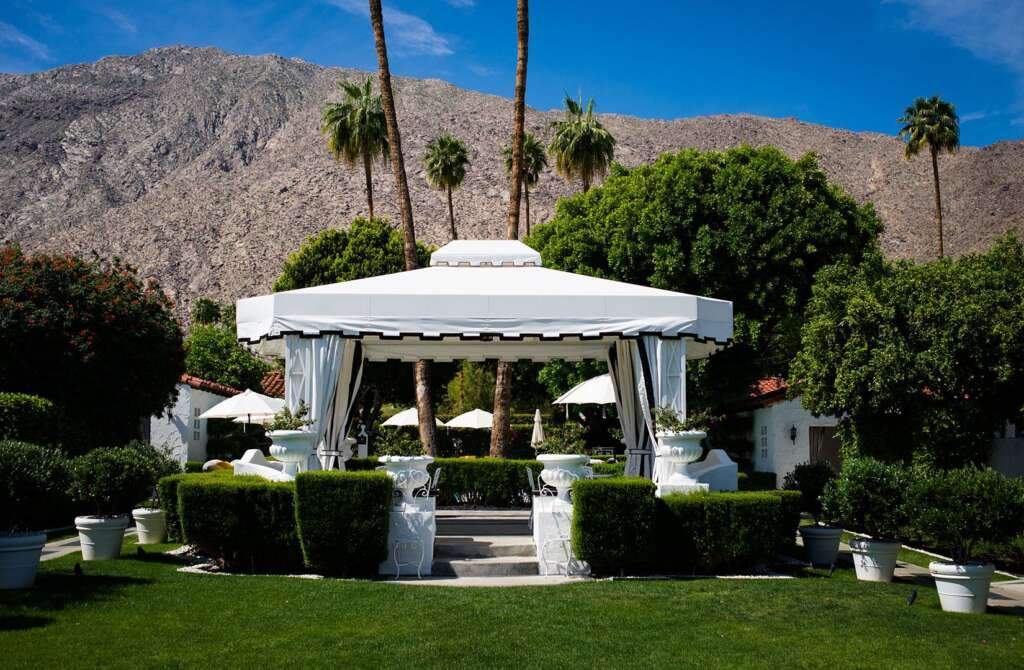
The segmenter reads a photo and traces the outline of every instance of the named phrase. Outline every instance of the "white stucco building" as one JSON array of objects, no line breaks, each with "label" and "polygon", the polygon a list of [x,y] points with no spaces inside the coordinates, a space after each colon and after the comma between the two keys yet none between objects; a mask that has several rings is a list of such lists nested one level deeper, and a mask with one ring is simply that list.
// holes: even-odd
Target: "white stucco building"
[{"label": "white stucco building", "polygon": [[196,417],[222,401],[241,392],[237,389],[184,374],[177,386],[177,399],[169,412],[149,418],[147,439],[155,446],[168,449],[183,465],[187,460],[206,461],[207,421]]}]

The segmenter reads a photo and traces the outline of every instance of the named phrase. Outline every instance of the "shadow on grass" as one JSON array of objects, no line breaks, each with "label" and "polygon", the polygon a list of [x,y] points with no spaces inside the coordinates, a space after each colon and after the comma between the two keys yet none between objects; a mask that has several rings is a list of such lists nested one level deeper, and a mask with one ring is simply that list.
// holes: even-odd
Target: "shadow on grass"
[{"label": "shadow on grass", "polygon": [[76,576],[71,569],[64,572],[40,573],[37,579],[35,586],[29,589],[0,593],[0,607],[9,610],[23,610],[25,614],[3,614],[4,625],[9,621],[16,623],[20,621],[29,623],[33,620],[40,621],[34,627],[48,624],[54,621],[46,617],[34,616],[35,613],[60,611],[71,605],[83,602],[103,601],[111,598],[115,593],[129,586],[150,583],[154,580],[122,576],[96,575],[84,574]]},{"label": "shadow on grass", "polygon": [[24,615],[0,615],[0,631],[10,631],[25,630],[43,627],[55,621],[54,618]]}]

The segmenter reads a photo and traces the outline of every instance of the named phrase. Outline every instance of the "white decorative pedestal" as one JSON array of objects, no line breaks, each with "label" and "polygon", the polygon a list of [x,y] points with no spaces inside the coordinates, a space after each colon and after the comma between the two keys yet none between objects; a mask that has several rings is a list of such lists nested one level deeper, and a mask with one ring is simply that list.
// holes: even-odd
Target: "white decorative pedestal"
[{"label": "white decorative pedestal", "polygon": [[589,573],[589,566],[576,558],[573,554],[570,540],[573,509],[573,505],[557,497],[545,496],[533,497],[533,539],[536,547],[539,575],[584,575]]},{"label": "white decorative pedestal", "polygon": [[656,472],[658,476],[656,480],[657,487],[656,496],[661,497],[675,493],[690,493],[710,490],[708,484],[699,482],[687,473],[687,465],[699,459],[703,451],[701,441],[706,437],[706,433],[701,431],[687,431],[678,433],[658,433],[658,439]]},{"label": "white decorative pedestal", "polygon": [[310,458],[313,454],[315,446],[314,442],[316,437],[313,432],[298,430],[279,430],[267,432],[267,436],[273,441],[269,453],[284,464],[284,473],[293,477],[299,472],[309,469]]},{"label": "white decorative pedestal", "polygon": [[387,558],[379,565],[378,574],[395,576],[404,575],[424,576],[431,575],[436,532],[435,509],[435,499],[430,497],[413,497],[413,491],[426,485],[429,481],[427,466],[434,458],[426,456],[383,456],[379,459],[382,464],[381,468],[391,476],[403,499],[392,507],[389,520]]},{"label": "white decorative pedestal", "polygon": [[537,460],[542,463],[544,467],[540,474],[541,479],[547,484],[555,488],[559,499],[567,503],[570,501],[569,494],[573,483],[584,477],[584,468],[589,462],[589,457],[585,455],[567,454],[544,454],[539,456]]}]

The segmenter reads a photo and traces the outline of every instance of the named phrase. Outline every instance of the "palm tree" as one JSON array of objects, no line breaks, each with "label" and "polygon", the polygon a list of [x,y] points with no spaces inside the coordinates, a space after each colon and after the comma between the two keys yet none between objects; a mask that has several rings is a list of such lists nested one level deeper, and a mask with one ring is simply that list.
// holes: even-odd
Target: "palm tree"
[{"label": "palm tree", "polygon": [[[547,166],[547,158],[543,144],[531,133],[526,133],[524,137],[522,159],[523,166],[522,171],[522,180],[525,209],[526,235],[530,235],[531,225],[530,219],[529,188],[537,184],[541,174]],[[511,174],[512,166],[512,146],[503,147],[503,153],[506,171]]]},{"label": "palm tree", "polygon": [[[525,128],[525,94],[527,75],[529,31],[529,19],[528,0],[517,0],[517,60],[514,93],[514,110],[510,173],[510,190],[506,234],[508,240],[519,240],[519,214],[520,194],[523,178],[523,143]],[[493,457],[504,457],[508,455],[511,439],[510,420],[511,388],[513,373],[513,362],[501,361],[497,365],[490,449],[488,454]]]},{"label": "palm tree", "polygon": [[578,176],[582,182],[583,192],[587,192],[596,177],[604,176],[614,157],[615,139],[594,116],[594,99],[589,99],[585,109],[582,102],[582,97],[577,101],[566,95],[565,100],[565,118],[550,124],[555,133],[548,149],[549,154],[554,158],[557,172],[563,176],[570,182]]},{"label": "palm tree", "polygon": [[466,175],[466,169],[470,162],[467,148],[464,142],[455,136],[445,133],[427,144],[423,160],[426,172],[426,179],[433,188],[446,191],[449,212],[451,240],[458,239],[453,212],[452,191],[460,187]]},{"label": "palm tree", "polygon": [[[396,114],[382,17],[381,0],[369,0],[370,17],[373,30],[378,61],[382,104],[386,123],[392,169],[399,197],[399,205],[403,229],[405,266],[407,271],[416,269],[418,265],[416,255],[415,233],[410,195],[401,148],[401,141]],[[430,389],[431,385],[431,369],[429,361],[420,360],[415,363],[415,381],[420,439],[426,454],[436,455],[436,427]]]},{"label": "palm tree", "polygon": [[942,151],[952,153],[959,149],[959,120],[954,105],[935,96],[928,98],[917,98],[911,106],[907,107],[899,121],[903,126],[897,135],[906,142],[905,157],[909,160],[927,146],[931,155],[934,182],[938,244],[938,254],[940,258],[944,256],[942,211],[938,161],[938,154]]},{"label": "palm tree", "polygon": [[372,178],[372,162],[377,159],[388,162],[388,140],[387,129],[380,96],[372,94],[372,77],[368,76],[363,83],[340,81],[336,83],[344,97],[343,101],[327,103],[324,107],[321,119],[321,133],[327,136],[327,148],[337,160],[342,160],[351,167],[361,160],[364,168],[366,194],[370,220],[374,217]]}]

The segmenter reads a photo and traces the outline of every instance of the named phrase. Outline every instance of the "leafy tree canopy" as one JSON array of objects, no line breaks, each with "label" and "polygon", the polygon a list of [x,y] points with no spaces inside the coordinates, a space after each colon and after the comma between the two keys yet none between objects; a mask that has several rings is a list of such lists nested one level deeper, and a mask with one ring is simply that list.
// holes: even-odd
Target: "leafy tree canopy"
[{"label": "leafy tree canopy", "polygon": [[270,365],[251,353],[237,341],[234,328],[217,323],[194,325],[185,343],[186,354],[185,361],[185,369],[188,374],[243,390],[250,389],[261,392],[261,382],[263,375],[271,369]]},{"label": "leafy tree canopy", "polygon": [[988,253],[926,263],[887,262],[875,254],[853,273],[848,268],[828,268],[820,274],[802,331],[802,348],[794,361],[790,375],[795,393],[802,394],[804,406],[816,413],[830,413],[843,417],[841,435],[845,444],[864,453],[890,459],[917,459],[943,467],[985,461],[993,433],[1007,420],[1019,419],[1024,397],[1024,247],[1016,238],[1006,237]]},{"label": "leafy tree canopy", "polygon": [[447,385],[445,399],[445,407],[449,413],[456,415],[479,408],[486,409],[493,406],[495,386],[495,373],[493,365],[485,363],[476,363],[468,361],[462,361],[458,371]]},{"label": "leafy tree canopy", "polygon": [[828,264],[854,265],[876,247],[881,224],[871,205],[860,206],[837,186],[830,184],[813,153],[794,161],[775,148],[740,147],[724,152],[683,151],[661,156],[655,163],[631,169],[616,166],[601,188],[560,200],[554,220],[537,228],[527,241],[542,253],[545,266],[644,285],[731,300],[734,308],[735,344],[703,363],[691,366],[689,390],[692,403],[714,405],[746,391],[752,381],[764,376],[785,374],[799,346],[799,330],[815,272]]},{"label": "leafy tree canopy", "polygon": [[16,247],[0,248],[0,384],[0,389],[35,394],[53,401],[59,413],[58,439],[72,452],[83,452],[94,446],[123,443],[137,435],[140,417],[158,413],[173,401],[177,382],[183,370],[182,332],[166,295],[155,282],[140,279],[134,268],[120,261],[87,260],[73,256],[25,255]]}]

